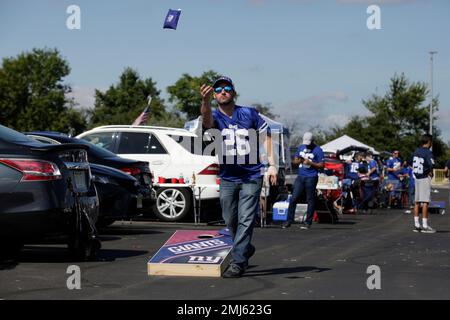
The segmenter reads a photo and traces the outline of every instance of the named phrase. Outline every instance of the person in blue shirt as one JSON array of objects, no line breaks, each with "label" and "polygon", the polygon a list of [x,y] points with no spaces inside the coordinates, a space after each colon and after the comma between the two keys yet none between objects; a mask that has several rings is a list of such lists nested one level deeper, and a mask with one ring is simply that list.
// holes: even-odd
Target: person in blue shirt
[{"label": "person in blue shirt", "polygon": [[399,191],[401,188],[400,179],[399,174],[402,169],[402,161],[399,156],[399,152],[400,151],[396,150],[392,152],[392,157],[388,159],[386,163],[387,173],[387,178],[386,185],[392,184],[392,189],[390,193],[389,202],[388,208],[390,208],[396,198],[398,199],[401,196]]},{"label": "person in blue shirt", "polygon": [[408,164],[407,165],[406,170],[408,181],[408,204],[412,209],[414,206],[415,186],[415,180],[412,166]]},{"label": "person in blue shirt", "polygon": [[306,192],[307,210],[306,218],[301,227],[301,229],[309,229],[312,223],[315,206],[316,188],[318,181],[318,171],[324,168],[324,154],[322,149],[314,143],[314,138],[312,132],[306,132],[303,136],[303,143],[298,148],[293,161],[293,165],[299,165],[298,175],[295,181],[292,195],[288,210],[288,217],[286,222],[282,226],[284,229],[290,227],[294,220],[296,207],[302,193]]},{"label": "person in blue shirt", "polygon": [[358,204],[357,208],[365,210],[370,209],[374,207],[376,192],[378,188],[379,184],[379,179],[378,166],[377,161],[373,159],[373,152],[369,150],[363,154],[364,156],[364,160],[360,162],[360,165],[358,169],[361,186],[359,190],[361,194],[358,200]]},{"label": "person in blue shirt", "polygon": [[370,179],[373,180],[379,180],[380,178],[379,174],[379,170],[377,162],[374,158],[373,160],[373,153],[370,151],[369,150],[366,154],[366,160],[368,164],[368,174]]},{"label": "person in blue shirt", "polygon": [[346,212],[352,213],[356,212],[359,202],[361,194],[360,191],[360,183],[361,177],[365,176],[368,172],[361,172],[366,170],[363,160],[363,153],[357,152],[351,160],[347,160],[345,164],[345,178],[343,181],[343,185],[346,191],[350,192],[351,203],[351,207]]},{"label": "person in blue shirt", "polygon": [[359,155],[355,155],[355,158],[351,161],[346,163],[346,178],[352,180],[353,183],[359,179],[359,174],[360,162]]},{"label": "person in blue shirt", "polygon": [[396,150],[392,153],[392,157],[387,160],[386,164],[388,176],[388,181],[390,181],[393,183],[397,184],[399,180],[398,173],[402,168],[402,161],[399,157],[399,152],[400,151]]},{"label": "person in blue shirt", "polygon": [[[422,146],[416,149],[410,161],[412,165],[415,179],[415,195],[414,218],[414,232],[429,233],[434,233],[437,231],[428,224],[428,207],[431,195],[431,182],[433,173],[434,159],[432,152],[430,149],[432,145],[432,136],[429,134],[424,134],[421,138],[421,142]],[[419,216],[419,207],[422,206],[422,226],[420,225]]]},{"label": "person in blue shirt", "polygon": [[[450,159],[448,159],[445,166],[444,171],[445,176],[449,181],[449,189],[450,187],[449,171],[450,169]],[[450,192],[449,195],[449,199],[448,203],[450,206]]]},{"label": "person in blue shirt", "polygon": [[[241,277],[248,265],[249,258],[255,253],[255,248],[251,243],[255,222],[255,218],[259,208],[259,202],[265,166],[260,160],[259,147],[260,139],[264,140],[262,144],[266,147],[268,161],[270,165],[267,172],[271,184],[276,184],[278,170],[275,163],[272,151],[272,141],[268,125],[259,115],[256,109],[235,104],[236,91],[233,82],[229,77],[221,76],[211,85],[203,84],[200,89],[202,99],[200,112],[202,116],[204,128],[213,131],[213,136],[219,136],[220,144],[219,152],[220,184],[220,200],[223,217],[233,239],[232,257],[230,265],[223,275],[224,278],[236,278]],[[214,111],[211,107],[211,100],[213,93],[219,107]]]}]

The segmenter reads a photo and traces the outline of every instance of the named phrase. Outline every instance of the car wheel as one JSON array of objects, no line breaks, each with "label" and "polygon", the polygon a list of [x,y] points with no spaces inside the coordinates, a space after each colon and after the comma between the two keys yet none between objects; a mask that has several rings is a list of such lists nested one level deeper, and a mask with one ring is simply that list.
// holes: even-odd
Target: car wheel
[{"label": "car wheel", "polygon": [[156,216],[160,219],[164,221],[171,222],[179,221],[183,219],[191,210],[192,204],[192,196],[190,190],[181,188],[162,188],[157,190],[157,195],[155,204],[153,206],[153,211]]}]

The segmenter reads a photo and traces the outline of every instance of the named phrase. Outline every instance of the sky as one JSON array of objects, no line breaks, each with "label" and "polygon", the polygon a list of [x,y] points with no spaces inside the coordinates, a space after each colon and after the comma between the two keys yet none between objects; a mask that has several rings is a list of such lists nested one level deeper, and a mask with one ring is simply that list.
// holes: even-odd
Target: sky
[{"label": "sky", "polygon": [[[133,67],[144,78],[151,77],[168,105],[166,88],[175,83],[185,72],[195,77],[211,69],[232,78],[239,94],[238,104],[247,105],[255,103],[270,104],[282,123],[297,121],[302,131],[318,126],[325,130],[336,125],[343,126],[352,115],[369,115],[361,102],[375,94],[383,95],[388,89],[390,77],[403,72],[410,81],[430,83],[431,75],[430,50],[439,52],[434,56],[433,71],[434,94],[441,100],[436,125],[441,130],[444,141],[450,141],[450,0],[287,0],[98,0],[0,0],[0,58],[10,57],[35,48],[57,48],[70,65],[71,73],[64,80],[74,88],[72,95],[81,107],[92,107],[94,89],[104,90],[117,82],[125,67]],[[177,30],[162,29],[168,9],[182,9]],[[71,15],[65,11],[71,4],[80,7],[80,29],[70,30],[65,23]],[[377,5],[380,10],[380,29],[369,30],[366,22],[373,17],[373,11],[367,12],[369,5]]]}]

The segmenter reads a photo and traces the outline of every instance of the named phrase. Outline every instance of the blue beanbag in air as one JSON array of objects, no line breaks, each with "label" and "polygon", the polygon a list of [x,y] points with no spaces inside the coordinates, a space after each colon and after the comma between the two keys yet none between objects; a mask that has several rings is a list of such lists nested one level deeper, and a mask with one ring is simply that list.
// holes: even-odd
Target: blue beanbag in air
[{"label": "blue beanbag in air", "polygon": [[181,9],[175,10],[169,9],[169,10],[165,19],[164,26],[164,28],[172,29],[176,30],[179,18],[181,13]]}]

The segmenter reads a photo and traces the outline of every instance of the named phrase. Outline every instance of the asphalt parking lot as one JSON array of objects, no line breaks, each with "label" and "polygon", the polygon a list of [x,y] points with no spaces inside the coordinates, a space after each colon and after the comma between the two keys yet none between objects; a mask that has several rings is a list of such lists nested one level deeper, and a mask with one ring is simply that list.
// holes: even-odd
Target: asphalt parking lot
[{"label": "asphalt parking lot", "polygon": [[[297,225],[285,230],[275,225],[255,229],[254,242],[257,250],[244,277],[239,279],[151,276],[147,276],[147,261],[176,230],[187,229],[217,230],[224,226],[160,223],[149,221],[117,222],[107,229],[102,230],[102,249],[99,261],[78,263],[70,260],[63,245],[42,245],[26,246],[18,261],[0,264],[0,299],[12,300],[21,299],[88,299],[205,300],[246,299],[250,300],[373,299],[450,299],[448,287],[450,280],[450,210],[447,203],[446,215],[432,214],[431,225],[439,231],[434,234],[420,234],[412,232],[412,215],[400,210],[379,210],[373,214],[342,215],[338,224],[314,224],[311,230],[300,230]],[[79,265],[81,272],[81,290],[68,290],[66,283],[69,276],[66,272],[69,265]],[[367,268],[373,264],[380,268],[381,289],[368,289],[367,282],[368,277]],[[448,189],[440,189],[432,195],[433,200],[448,200]]]}]

